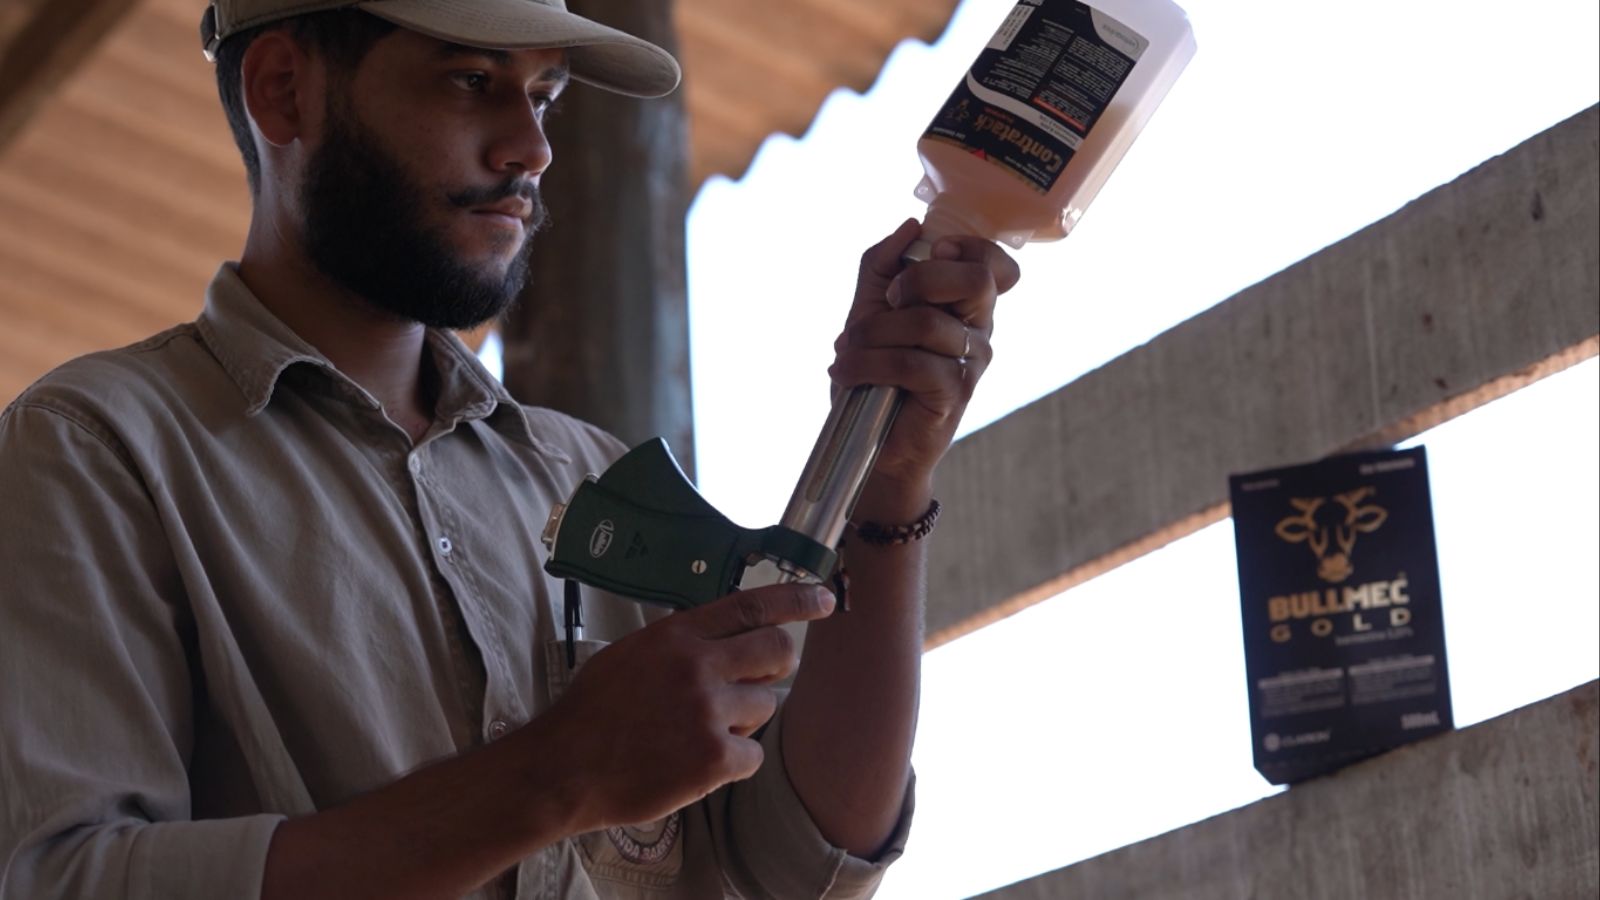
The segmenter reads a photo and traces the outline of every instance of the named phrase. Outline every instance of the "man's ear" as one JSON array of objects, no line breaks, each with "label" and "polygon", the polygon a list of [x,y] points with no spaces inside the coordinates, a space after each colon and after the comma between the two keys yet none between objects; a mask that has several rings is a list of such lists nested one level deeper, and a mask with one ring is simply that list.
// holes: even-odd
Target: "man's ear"
[{"label": "man's ear", "polygon": [[302,137],[308,121],[306,103],[314,94],[309,88],[313,74],[310,59],[285,30],[277,29],[259,35],[246,51],[241,64],[241,80],[242,98],[249,116],[264,139],[273,146],[283,147]]}]

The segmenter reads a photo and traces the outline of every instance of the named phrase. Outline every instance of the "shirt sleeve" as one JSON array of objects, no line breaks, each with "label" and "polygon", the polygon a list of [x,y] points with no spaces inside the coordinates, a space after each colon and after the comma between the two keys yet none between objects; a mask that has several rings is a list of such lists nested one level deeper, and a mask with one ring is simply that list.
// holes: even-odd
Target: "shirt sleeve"
[{"label": "shirt sleeve", "polygon": [[766,728],[760,739],[765,755],[763,765],[752,778],[731,785],[707,798],[711,829],[727,880],[740,896],[793,898],[797,900],[861,900],[872,896],[890,864],[903,855],[914,809],[914,774],[908,781],[900,816],[883,852],[873,861],[862,860],[825,840],[789,780],[781,749],[781,715],[777,715]]},{"label": "shirt sleeve", "polygon": [[194,688],[189,670],[193,631],[156,502],[116,437],[70,408],[41,399],[20,401],[0,417],[0,786],[0,900],[55,898],[203,898],[259,896],[267,850],[280,815],[192,822],[187,767],[192,749]]}]

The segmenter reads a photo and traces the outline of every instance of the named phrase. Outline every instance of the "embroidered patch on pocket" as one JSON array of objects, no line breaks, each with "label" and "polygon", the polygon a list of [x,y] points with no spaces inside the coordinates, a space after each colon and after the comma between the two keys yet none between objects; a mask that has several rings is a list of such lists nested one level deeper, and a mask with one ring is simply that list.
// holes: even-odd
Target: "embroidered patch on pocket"
[{"label": "embroidered patch on pocket", "polygon": [[578,836],[577,840],[591,878],[600,881],[613,881],[658,889],[672,888],[677,882],[683,866],[682,813],[676,812],[665,818],[648,824],[612,827]]},{"label": "embroidered patch on pocket", "polygon": [[604,830],[612,845],[623,859],[635,865],[656,865],[666,860],[677,844],[682,826],[682,815],[676,812],[665,819],[643,825],[610,827]]}]

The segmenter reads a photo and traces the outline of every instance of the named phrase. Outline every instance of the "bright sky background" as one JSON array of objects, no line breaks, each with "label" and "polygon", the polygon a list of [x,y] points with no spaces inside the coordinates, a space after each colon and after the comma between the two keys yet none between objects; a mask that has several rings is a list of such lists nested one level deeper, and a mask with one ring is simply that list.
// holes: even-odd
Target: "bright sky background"
[{"label": "bright sky background", "polygon": [[[963,424],[970,431],[1024,405],[1596,102],[1600,55],[1600,7],[1591,0],[1352,0],[1332,6],[1263,0],[1188,0],[1200,52],[1073,235],[1063,242],[1021,250],[1024,284],[1001,302],[993,364]],[[1077,861],[1252,801],[1275,791],[1252,769],[1231,523],[1224,522],[928,655],[918,747],[919,807],[910,849],[878,894],[887,900],[961,897]],[[712,180],[702,191],[689,217],[691,320],[698,470],[703,493],[726,514],[750,526],[776,522],[826,413],[826,368],[849,298],[860,251],[922,208],[911,195],[921,173],[914,142],[1012,2],[965,0],[938,45],[902,44],[868,95],[836,91],[803,141],[769,139],[743,181]],[[1600,676],[1600,521],[1600,366],[1593,360],[1418,438],[1429,448],[1457,726],[1466,726]]]}]

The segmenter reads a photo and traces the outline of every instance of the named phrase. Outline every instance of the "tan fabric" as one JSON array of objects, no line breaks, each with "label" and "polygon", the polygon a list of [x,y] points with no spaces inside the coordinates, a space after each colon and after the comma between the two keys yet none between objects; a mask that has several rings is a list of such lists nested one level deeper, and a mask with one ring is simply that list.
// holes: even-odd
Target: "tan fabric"
[{"label": "tan fabric", "polygon": [[[131,347],[76,360],[33,385],[0,420],[0,898],[255,898],[270,837],[281,819],[327,808],[529,720],[552,702],[570,677],[558,654],[558,584],[544,574],[539,534],[549,509],[588,472],[600,472],[623,448],[598,430],[550,411],[519,407],[452,335],[429,335],[441,387],[434,426],[416,448],[370,397],[266,311],[229,267],[222,268],[200,319]],[[566,840],[525,860],[513,878],[518,898],[866,897],[903,845],[911,804],[885,857],[871,865],[825,843],[787,782],[773,726],[765,736],[768,763],[755,778],[718,792],[669,822]],[[613,640],[645,622],[640,605],[591,592],[584,602],[590,639]]]}]

